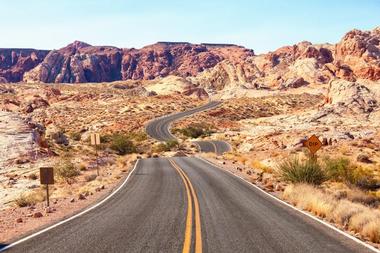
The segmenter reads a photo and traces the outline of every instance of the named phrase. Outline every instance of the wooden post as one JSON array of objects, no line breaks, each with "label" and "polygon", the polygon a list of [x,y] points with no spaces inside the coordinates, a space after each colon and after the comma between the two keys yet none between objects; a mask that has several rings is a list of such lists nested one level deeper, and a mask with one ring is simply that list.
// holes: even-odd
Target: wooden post
[{"label": "wooden post", "polygon": [[96,157],[96,161],[97,175],[98,177],[100,175],[98,161],[98,157],[97,146],[95,143]]},{"label": "wooden post", "polygon": [[47,200],[47,207],[51,206],[50,205],[49,200],[49,186],[50,185],[46,184],[46,188]]}]

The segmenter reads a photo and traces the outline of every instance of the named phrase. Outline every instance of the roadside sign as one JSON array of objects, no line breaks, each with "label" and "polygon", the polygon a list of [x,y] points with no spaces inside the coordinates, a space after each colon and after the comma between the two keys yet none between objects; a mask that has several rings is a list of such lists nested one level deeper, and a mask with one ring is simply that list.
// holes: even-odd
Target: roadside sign
[{"label": "roadside sign", "polygon": [[[97,145],[100,145],[100,134],[96,133],[94,133],[90,135],[91,143],[91,145],[95,146],[96,156],[96,163],[98,163],[98,157],[97,149]],[[100,175],[99,168],[98,164],[97,165],[97,173],[98,177]]]},{"label": "roadside sign", "polygon": [[91,145],[100,145],[100,135],[97,133],[93,133],[95,134],[91,134]]},{"label": "roadside sign", "polygon": [[304,142],[304,146],[305,146],[309,149],[310,153],[314,155],[322,146],[322,144],[321,142],[316,135],[312,135],[309,139]]},{"label": "roadside sign", "polygon": [[53,167],[41,167],[40,170],[40,183],[46,185],[47,203],[48,208],[49,206],[49,184],[54,184],[54,172]]},{"label": "roadside sign", "polygon": [[47,185],[50,184],[54,184],[54,175],[53,168],[51,167],[41,167],[40,170],[40,183],[43,184]]}]

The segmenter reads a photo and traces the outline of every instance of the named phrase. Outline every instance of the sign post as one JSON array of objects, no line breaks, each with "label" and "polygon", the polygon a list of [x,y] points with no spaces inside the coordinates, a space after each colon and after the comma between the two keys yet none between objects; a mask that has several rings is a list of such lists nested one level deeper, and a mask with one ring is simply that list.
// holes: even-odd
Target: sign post
[{"label": "sign post", "polygon": [[315,154],[322,146],[322,144],[318,137],[316,135],[312,135],[309,139],[304,142],[304,146],[306,146],[309,150],[313,159],[316,159]]},{"label": "sign post", "polygon": [[100,173],[99,172],[98,159],[97,146],[100,145],[100,135],[97,133],[92,133],[90,137],[91,141],[91,145],[95,146],[96,156],[96,163],[97,171],[97,175],[98,177]]},{"label": "sign post", "polygon": [[49,201],[49,184],[54,184],[54,171],[52,167],[41,167],[40,170],[40,183],[46,185],[47,202],[47,206],[48,208],[50,204]]}]

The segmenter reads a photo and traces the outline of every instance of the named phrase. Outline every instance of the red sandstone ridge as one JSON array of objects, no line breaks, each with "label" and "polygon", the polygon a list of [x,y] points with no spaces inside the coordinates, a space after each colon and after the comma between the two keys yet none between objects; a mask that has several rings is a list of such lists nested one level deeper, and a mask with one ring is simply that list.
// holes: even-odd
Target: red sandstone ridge
[{"label": "red sandstone ridge", "polygon": [[232,58],[242,60],[251,55],[253,55],[253,51],[240,47],[232,45],[204,44],[196,45],[188,43],[181,43],[161,42],[139,49],[122,49],[114,47],[104,46],[94,46],[81,42],[77,41],[61,49],[52,51],[45,57],[44,61],[35,68],[24,75],[25,82],[66,83],[103,82],[132,79],[137,80],[143,79],[147,80],[159,77],[164,77],[171,74],[184,77],[189,76],[194,76],[206,69],[214,66],[219,62],[227,58]]},{"label": "red sandstone ridge", "polygon": [[30,70],[36,66],[41,62],[42,62],[45,57],[49,51],[45,50],[25,49],[0,49],[0,82],[17,82],[21,81],[24,73],[25,72]]},{"label": "red sandstone ridge", "polygon": [[373,80],[380,80],[380,27],[370,31],[352,30],[345,35],[340,42],[335,45],[327,44],[315,45],[308,42],[302,42],[295,45],[282,47],[272,52],[256,56],[252,50],[229,44],[192,44],[184,42],[161,42],[138,49],[125,49],[108,46],[92,46],[83,42],[76,41],[58,50],[47,51],[28,49],[0,49],[0,82],[17,82],[22,80],[26,82],[65,83],[108,82],[120,80],[148,80],[173,75],[186,78],[199,85],[205,85],[211,89],[223,89],[227,86],[231,88],[241,84],[247,87],[293,87],[295,82],[304,85],[311,83],[326,83],[335,78],[353,81],[359,78]]}]

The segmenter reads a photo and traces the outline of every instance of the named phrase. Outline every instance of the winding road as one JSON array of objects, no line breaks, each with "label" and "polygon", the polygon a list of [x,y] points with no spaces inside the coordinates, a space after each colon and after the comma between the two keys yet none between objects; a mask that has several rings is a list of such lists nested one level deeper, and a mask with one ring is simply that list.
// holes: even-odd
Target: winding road
[{"label": "winding road", "polygon": [[[138,160],[127,182],[106,201],[99,206],[77,217],[17,244],[7,250],[11,252],[163,252],[167,253],[174,252],[211,252],[219,253],[230,252],[313,252],[317,253],[332,252],[373,252],[371,249],[278,201],[261,190],[203,159],[194,157],[174,157],[172,158],[151,158]],[[150,135],[159,139],[173,138],[168,129],[172,121],[180,118],[178,113],[155,121],[146,127]],[[209,109],[212,104],[192,110],[193,113]],[[191,115],[182,112],[181,117]]]}]

